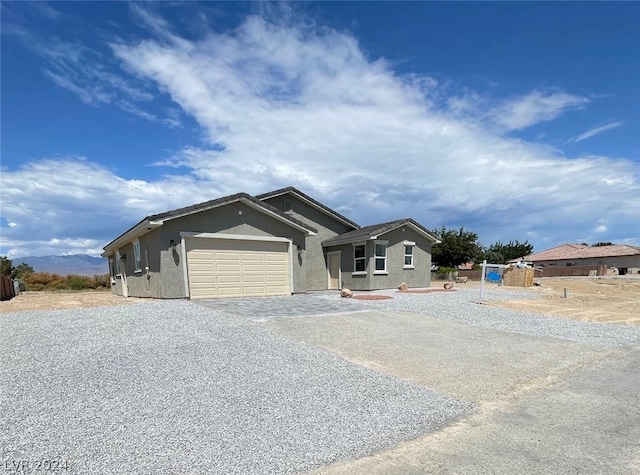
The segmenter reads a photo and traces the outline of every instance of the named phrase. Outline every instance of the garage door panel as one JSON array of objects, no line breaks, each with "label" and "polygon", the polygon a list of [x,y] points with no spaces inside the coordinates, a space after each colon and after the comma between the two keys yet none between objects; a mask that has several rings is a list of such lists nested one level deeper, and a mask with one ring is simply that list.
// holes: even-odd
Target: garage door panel
[{"label": "garage door panel", "polygon": [[263,272],[259,274],[246,274],[242,275],[242,283],[253,284],[258,284],[256,283],[262,284],[266,283],[266,277]]},{"label": "garage door panel", "polygon": [[267,294],[267,290],[264,285],[253,286],[251,285],[246,285],[244,286],[243,287],[243,295],[248,296],[260,296],[265,295]]},{"label": "garage door panel", "polygon": [[287,293],[288,291],[287,287],[285,286],[266,286],[266,292],[269,294]]},{"label": "garage door panel", "polygon": [[216,284],[219,277],[210,274],[208,275],[191,275],[191,284],[195,287],[201,287],[206,285],[211,286],[211,284]]},{"label": "garage door panel", "polygon": [[243,262],[242,267],[242,271],[243,273],[247,273],[256,272],[263,273],[265,272],[265,268],[264,264],[246,263]]},{"label": "garage door panel", "polygon": [[218,261],[240,261],[240,256],[241,256],[240,252],[218,251],[217,251],[213,254],[215,254],[215,259]]},{"label": "garage door panel", "polygon": [[202,250],[199,249],[191,251],[192,255],[193,258],[197,260],[212,260],[214,256],[214,252],[212,251]]},{"label": "garage door panel", "polygon": [[218,273],[237,273],[241,272],[241,264],[216,263],[215,266],[215,272]]},{"label": "garage door panel", "polygon": [[284,273],[286,269],[286,265],[284,264],[267,264],[263,267],[265,268],[266,272],[279,273]]},{"label": "garage door panel", "polygon": [[218,284],[225,285],[237,285],[242,283],[242,277],[239,275],[218,275],[216,280]]},{"label": "garage door panel", "polygon": [[268,262],[286,262],[288,256],[284,256],[279,254],[272,253],[270,254],[266,254],[264,259]]},{"label": "garage door panel", "polygon": [[196,274],[201,273],[205,273],[209,274],[214,272],[215,267],[213,262],[210,263],[199,262],[192,264],[192,265],[190,269],[192,273]]},{"label": "garage door panel", "polygon": [[206,287],[204,288],[199,288],[195,287],[197,288],[191,288],[191,297],[194,298],[207,298],[216,297],[218,296],[215,288]]},{"label": "garage door panel", "polygon": [[210,298],[240,296],[286,295],[291,293],[288,242],[228,240],[197,238],[186,238],[188,278],[191,298]]},{"label": "garage door panel", "polygon": [[245,262],[264,262],[265,260],[265,255],[256,253],[254,252],[246,251],[242,253],[242,261]]},{"label": "garage door panel", "polygon": [[230,287],[219,287],[217,290],[217,294],[212,296],[215,297],[229,297],[238,296],[242,295],[242,287],[240,286],[232,286]]}]

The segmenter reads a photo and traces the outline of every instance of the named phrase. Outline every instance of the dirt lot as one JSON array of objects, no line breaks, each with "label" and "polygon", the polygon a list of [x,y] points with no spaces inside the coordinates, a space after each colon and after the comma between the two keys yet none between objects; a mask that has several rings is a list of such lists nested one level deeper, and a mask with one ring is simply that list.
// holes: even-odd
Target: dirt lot
[{"label": "dirt lot", "polygon": [[[490,304],[505,308],[584,321],[615,323],[640,326],[640,279],[600,278],[548,278],[539,280],[542,285],[528,290],[533,293],[542,293],[542,298],[538,299],[498,302]],[[564,288],[568,289],[568,298],[564,298]],[[471,285],[480,285],[475,282]],[[461,287],[466,284],[457,284]]]},{"label": "dirt lot", "polygon": [[104,306],[127,305],[135,304],[145,300],[144,299],[132,298],[126,298],[112,294],[110,291],[78,291],[76,292],[25,292],[7,301],[0,302],[0,313],[35,310],[54,309],[61,309]]}]

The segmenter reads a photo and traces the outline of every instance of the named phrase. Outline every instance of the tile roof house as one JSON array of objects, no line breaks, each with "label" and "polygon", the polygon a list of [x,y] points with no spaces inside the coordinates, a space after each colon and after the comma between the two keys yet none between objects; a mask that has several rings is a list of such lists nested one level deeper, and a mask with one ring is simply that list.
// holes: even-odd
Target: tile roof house
[{"label": "tile roof house", "polygon": [[293,187],[289,187],[256,196],[240,193],[146,217],[105,246],[102,256],[108,258],[113,292],[119,295],[161,298],[206,298],[287,294],[347,287],[356,290],[371,290],[397,287],[402,281],[413,287],[424,287],[430,284],[431,245],[438,240],[412,218],[363,227]]},{"label": "tile roof house", "polygon": [[[621,273],[638,273],[640,270],[640,247],[625,245],[593,246],[589,246],[584,244],[564,244],[546,250],[523,257],[522,260],[528,261],[540,266],[571,266],[594,265],[605,265],[609,267],[615,267],[621,270]],[[522,259],[516,259],[511,262],[515,262]]]}]

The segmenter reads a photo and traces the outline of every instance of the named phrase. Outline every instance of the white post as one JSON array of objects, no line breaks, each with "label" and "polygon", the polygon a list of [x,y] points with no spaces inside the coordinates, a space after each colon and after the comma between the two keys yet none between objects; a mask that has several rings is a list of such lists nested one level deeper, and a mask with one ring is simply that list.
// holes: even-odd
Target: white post
[{"label": "white post", "polygon": [[484,286],[486,270],[486,266],[487,262],[485,258],[482,264],[482,273],[480,291],[480,299],[482,302],[484,295]]}]

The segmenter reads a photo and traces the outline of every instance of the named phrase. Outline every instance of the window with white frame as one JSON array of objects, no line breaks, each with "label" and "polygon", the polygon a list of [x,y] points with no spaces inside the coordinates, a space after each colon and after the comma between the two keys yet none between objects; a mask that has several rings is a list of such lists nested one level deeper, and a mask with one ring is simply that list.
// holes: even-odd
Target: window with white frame
[{"label": "window with white frame", "polygon": [[376,241],[375,244],[374,259],[375,257],[375,273],[386,273],[387,269],[387,263],[386,265],[387,257],[387,243],[385,242]]},{"label": "window with white frame", "polygon": [[133,244],[134,258],[135,269],[134,270],[135,272],[139,272],[142,270],[141,265],[141,255],[140,242],[136,240]]},{"label": "window with white frame", "polygon": [[111,280],[114,281],[116,273],[115,264],[114,258],[109,258],[109,267]]},{"label": "window with white frame", "polygon": [[115,256],[115,271],[116,275],[121,274],[121,261],[120,252],[118,251],[116,251]]},{"label": "window with white frame", "polygon": [[414,254],[415,242],[404,241],[404,268],[414,268]]},{"label": "window with white frame", "polygon": [[354,245],[353,250],[354,248],[354,272],[366,272],[366,248],[364,244]]}]

